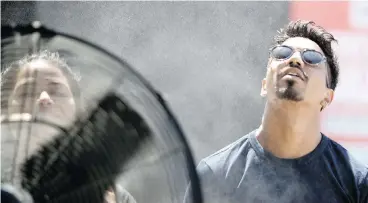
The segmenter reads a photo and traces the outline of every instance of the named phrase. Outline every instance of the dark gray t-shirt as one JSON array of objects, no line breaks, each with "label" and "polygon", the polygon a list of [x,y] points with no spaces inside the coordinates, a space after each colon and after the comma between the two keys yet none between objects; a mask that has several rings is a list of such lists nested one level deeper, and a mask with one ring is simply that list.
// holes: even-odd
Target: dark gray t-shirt
[{"label": "dark gray t-shirt", "polygon": [[[201,161],[197,168],[201,180],[204,199],[206,203],[224,203],[228,202],[235,203],[307,203],[368,203],[368,167],[360,163],[351,156],[342,146],[323,135],[321,141],[315,150],[308,154],[298,159],[281,159],[264,150],[256,138],[256,131],[254,131],[235,142]],[[184,202],[190,202],[188,197]]]}]

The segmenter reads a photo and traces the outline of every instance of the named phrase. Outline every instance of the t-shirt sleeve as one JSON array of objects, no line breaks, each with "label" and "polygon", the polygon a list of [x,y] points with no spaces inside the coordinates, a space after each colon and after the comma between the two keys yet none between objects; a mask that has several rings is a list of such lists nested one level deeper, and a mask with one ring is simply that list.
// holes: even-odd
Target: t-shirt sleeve
[{"label": "t-shirt sleeve", "polygon": [[[202,160],[198,165],[197,167],[197,171],[200,181],[201,190],[204,203],[217,203],[220,198],[221,191],[218,179],[212,170],[205,161]],[[187,188],[184,199],[184,203],[194,203],[192,199],[192,191],[190,185]]]}]

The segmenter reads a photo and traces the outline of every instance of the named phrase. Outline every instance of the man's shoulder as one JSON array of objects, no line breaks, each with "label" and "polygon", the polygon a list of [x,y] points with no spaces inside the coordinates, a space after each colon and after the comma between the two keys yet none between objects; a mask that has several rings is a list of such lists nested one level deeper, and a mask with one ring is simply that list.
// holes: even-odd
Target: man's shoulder
[{"label": "man's shoulder", "polygon": [[335,156],[339,157],[348,161],[352,166],[357,167],[364,169],[368,172],[368,165],[363,163],[357,159],[356,158],[351,152],[342,145],[339,143],[329,138],[326,139],[329,139],[330,146],[329,149]]},{"label": "man's shoulder", "polygon": [[250,147],[249,139],[255,132],[254,130],[246,135],[243,136],[234,142],[217,151],[216,152],[201,160],[201,161],[198,167],[204,166],[209,168],[213,171],[215,171],[226,166],[232,162],[239,157],[239,155],[246,152]]},{"label": "man's shoulder", "polygon": [[330,141],[330,145],[329,149],[332,153],[333,159],[336,159],[340,166],[343,165],[347,165],[347,166],[352,172],[358,184],[368,184],[368,165],[363,163],[356,158],[350,151],[343,146],[337,142],[329,138],[328,138]]}]

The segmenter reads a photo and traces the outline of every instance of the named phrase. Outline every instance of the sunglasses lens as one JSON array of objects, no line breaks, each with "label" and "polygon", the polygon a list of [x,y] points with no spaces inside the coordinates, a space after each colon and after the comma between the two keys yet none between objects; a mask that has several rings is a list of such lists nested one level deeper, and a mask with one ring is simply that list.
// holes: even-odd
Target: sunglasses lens
[{"label": "sunglasses lens", "polygon": [[306,63],[312,64],[316,64],[320,63],[323,59],[323,55],[318,52],[310,50],[311,51],[305,51],[303,54],[303,58]]},{"label": "sunglasses lens", "polygon": [[286,59],[290,57],[292,55],[293,51],[290,47],[280,46],[278,46],[273,49],[271,53],[274,58],[277,59]]}]

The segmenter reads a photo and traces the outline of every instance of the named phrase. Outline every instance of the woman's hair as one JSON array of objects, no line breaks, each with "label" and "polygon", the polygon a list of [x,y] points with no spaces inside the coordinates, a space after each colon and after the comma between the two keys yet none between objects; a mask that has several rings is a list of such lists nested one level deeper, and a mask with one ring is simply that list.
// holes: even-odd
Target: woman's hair
[{"label": "woman's hair", "polygon": [[79,84],[80,79],[71,69],[67,64],[64,59],[61,58],[57,52],[51,52],[46,50],[35,54],[25,56],[25,57],[10,64],[1,74],[1,109],[3,110],[7,109],[9,96],[11,95],[13,89],[16,82],[17,76],[20,70],[25,67],[31,62],[39,60],[43,60],[53,65],[61,70],[67,79],[74,98],[79,101],[81,101],[81,92]]}]

